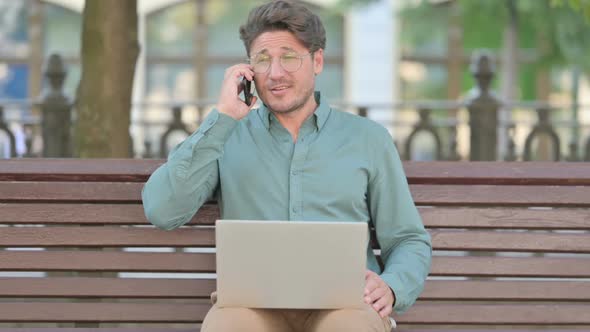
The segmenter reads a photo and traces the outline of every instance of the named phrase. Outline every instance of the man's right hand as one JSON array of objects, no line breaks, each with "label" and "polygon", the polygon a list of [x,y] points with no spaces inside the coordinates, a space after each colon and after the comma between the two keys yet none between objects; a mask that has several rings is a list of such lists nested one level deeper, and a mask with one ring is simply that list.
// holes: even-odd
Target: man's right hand
[{"label": "man's right hand", "polygon": [[253,96],[251,106],[248,106],[239,96],[243,88],[241,84],[242,78],[244,77],[249,80],[253,81],[254,77],[254,73],[249,64],[239,64],[228,68],[225,72],[221,88],[220,95],[217,105],[218,111],[231,117],[237,120],[239,120],[245,117],[253,107],[257,101],[257,97]]}]

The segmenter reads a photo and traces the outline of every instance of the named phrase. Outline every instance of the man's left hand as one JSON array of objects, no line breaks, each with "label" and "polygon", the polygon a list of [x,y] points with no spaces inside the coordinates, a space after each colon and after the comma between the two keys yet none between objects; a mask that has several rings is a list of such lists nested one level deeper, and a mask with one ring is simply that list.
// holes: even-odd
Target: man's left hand
[{"label": "man's left hand", "polygon": [[394,303],[395,297],[391,289],[383,280],[380,276],[372,271],[366,270],[365,279],[366,284],[364,292],[364,301],[376,310],[383,319],[392,313],[392,308]]}]

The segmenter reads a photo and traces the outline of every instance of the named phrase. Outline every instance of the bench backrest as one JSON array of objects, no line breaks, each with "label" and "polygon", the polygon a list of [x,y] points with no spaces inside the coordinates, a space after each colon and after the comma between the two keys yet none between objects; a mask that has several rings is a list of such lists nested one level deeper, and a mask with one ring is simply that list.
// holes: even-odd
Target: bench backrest
[{"label": "bench backrest", "polygon": [[[215,289],[214,222],[219,216],[216,204],[206,204],[186,227],[168,233],[151,227],[145,219],[141,205],[140,191],[148,176],[161,164],[162,160],[81,160],[23,159],[0,161],[0,298],[0,323],[62,323],[89,326],[132,323],[141,326],[185,327],[189,329],[199,325],[210,306],[209,295]],[[402,327],[436,328],[458,326],[504,325],[509,326],[535,325],[590,328],[590,163],[530,163],[408,162],[404,164],[414,199],[433,238],[434,256],[430,278],[418,303],[397,320]]]}]

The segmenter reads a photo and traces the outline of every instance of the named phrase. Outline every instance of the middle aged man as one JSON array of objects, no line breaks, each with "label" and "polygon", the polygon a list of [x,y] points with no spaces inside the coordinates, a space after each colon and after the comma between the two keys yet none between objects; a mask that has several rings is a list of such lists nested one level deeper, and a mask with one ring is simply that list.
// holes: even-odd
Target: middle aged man
[{"label": "middle aged man", "polygon": [[[367,119],[332,109],[315,92],[315,77],[322,72],[324,63],[325,31],[320,19],[299,2],[278,0],[260,6],[252,10],[239,32],[251,62],[247,64],[237,64],[226,70],[217,107],[207,117],[200,128],[171,152],[166,163],[156,170],[145,186],[142,194],[146,215],[150,222],[163,229],[173,229],[185,224],[209,198],[218,198],[222,219],[341,221],[374,222],[385,268],[381,272],[371,248],[367,248],[368,261],[365,294],[366,309],[310,310],[290,310],[212,307],[203,323],[202,332],[246,331],[267,332],[298,331],[376,331],[383,332],[391,329],[389,317],[393,309],[401,313],[412,305],[422,290],[431,263],[431,244],[411,197],[399,157],[389,134],[385,128]],[[254,82],[263,106],[257,109],[248,106],[239,98],[240,84],[243,77]]]}]

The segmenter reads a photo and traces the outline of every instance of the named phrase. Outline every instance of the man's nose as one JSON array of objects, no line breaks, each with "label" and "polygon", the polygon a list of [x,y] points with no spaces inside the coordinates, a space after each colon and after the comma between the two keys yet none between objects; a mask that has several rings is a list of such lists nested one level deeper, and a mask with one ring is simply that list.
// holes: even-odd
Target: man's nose
[{"label": "man's nose", "polygon": [[271,62],[269,70],[269,78],[274,79],[280,78],[284,76],[285,72],[280,63],[280,58],[273,58]]}]

